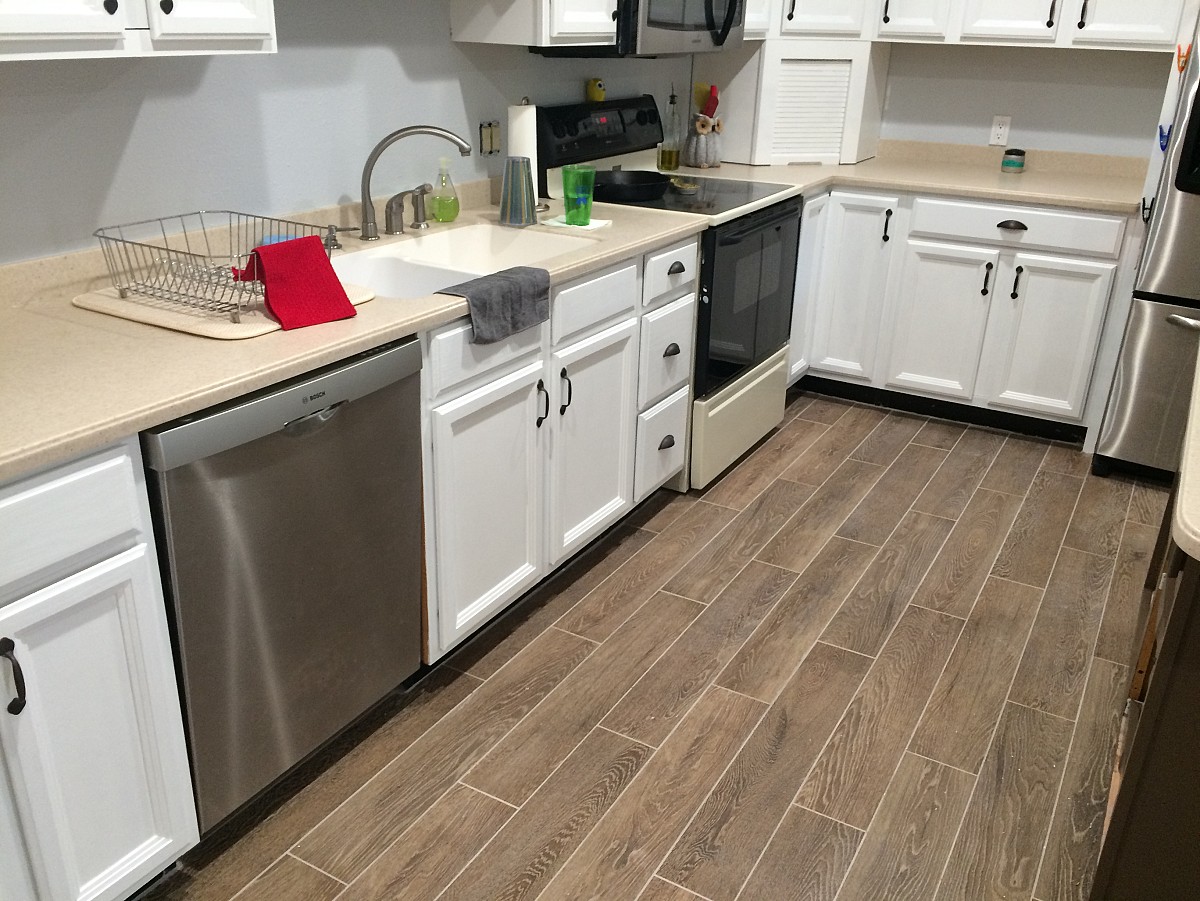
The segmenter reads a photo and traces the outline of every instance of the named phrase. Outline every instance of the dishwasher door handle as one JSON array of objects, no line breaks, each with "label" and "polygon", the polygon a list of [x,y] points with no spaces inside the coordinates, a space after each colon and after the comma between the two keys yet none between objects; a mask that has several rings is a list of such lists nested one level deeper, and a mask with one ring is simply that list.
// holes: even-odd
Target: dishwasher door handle
[{"label": "dishwasher door handle", "polygon": [[322,409],[290,421],[284,424],[283,431],[294,437],[300,437],[314,432],[328,422],[342,410],[349,401],[343,400]]},{"label": "dishwasher door handle", "polygon": [[1200,331],[1200,321],[1176,314],[1171,314],[1166,317],[1166,321],[1171,324],[1180,327],[1193,331]]}]

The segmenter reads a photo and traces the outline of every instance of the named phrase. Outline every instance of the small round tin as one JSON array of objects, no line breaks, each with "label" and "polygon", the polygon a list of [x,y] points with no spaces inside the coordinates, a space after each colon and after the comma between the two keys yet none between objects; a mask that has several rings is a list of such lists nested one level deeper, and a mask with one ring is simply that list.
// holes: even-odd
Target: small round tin
[{"label": "small round tin", "polygon": [[1025,165],[1026,152],[1022,149],[1006,149],[1003,155],[1001,163],[1001,172],[1008,173],[1016,174],[1024,171]]}]

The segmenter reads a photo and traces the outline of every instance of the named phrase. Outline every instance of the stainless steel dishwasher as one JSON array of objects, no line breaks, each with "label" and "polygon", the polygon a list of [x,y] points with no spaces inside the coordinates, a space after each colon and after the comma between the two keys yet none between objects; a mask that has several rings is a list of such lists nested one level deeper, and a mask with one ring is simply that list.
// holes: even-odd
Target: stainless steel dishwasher
[{"label": "stainless steel dishwasher", "polygon": [[419,669],[421,648],[421,500],[418,342],[411,338],[142,434],[157,522],[202,833],[208,831]]}]

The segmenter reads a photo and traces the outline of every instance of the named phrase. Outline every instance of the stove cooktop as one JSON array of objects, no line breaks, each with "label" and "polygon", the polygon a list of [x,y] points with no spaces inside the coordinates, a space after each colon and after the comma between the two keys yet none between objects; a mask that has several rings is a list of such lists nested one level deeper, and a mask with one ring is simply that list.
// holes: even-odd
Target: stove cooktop
[{"label": "stove cooktop", "polygon": [[[790,189],[789,185],[686,175],[675,175],[664,196],[657,200],[622,203],[633,206],[710,215],[719,215]],[[695,191],[689,190],[689,186],[695,184]]]}]

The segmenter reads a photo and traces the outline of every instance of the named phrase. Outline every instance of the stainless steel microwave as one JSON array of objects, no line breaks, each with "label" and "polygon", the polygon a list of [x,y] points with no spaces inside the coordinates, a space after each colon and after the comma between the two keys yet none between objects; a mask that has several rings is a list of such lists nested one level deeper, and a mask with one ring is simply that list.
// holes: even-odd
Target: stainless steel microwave
[{"label": "stainless steel microwave", "polygon": [[718,51],[742,44],[744,29],[745,0],[617,0],[617,46],[626,53],[642,56],[666,54],[684,54]]}]

